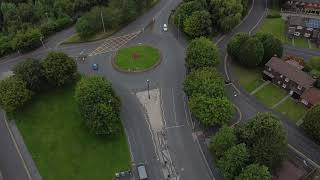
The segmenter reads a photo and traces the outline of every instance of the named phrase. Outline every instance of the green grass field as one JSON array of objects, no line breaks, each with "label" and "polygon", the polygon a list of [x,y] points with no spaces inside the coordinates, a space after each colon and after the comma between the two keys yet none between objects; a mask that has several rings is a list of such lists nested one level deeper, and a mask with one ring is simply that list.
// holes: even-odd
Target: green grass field
[{"label": "green grass field", "polygon": [[17,121],[17,125],[22,134],[29,151],[30,151],[43,179],[46,180],[68,180],[75,179],[79,180],[98,179],[106,179],[111,180],[116,172],[122,170],[126,170],[130,168],[130,157],[126,138],[124,134],[114,138],[98,137],[89,133],[80,117],[74,98],[74,89],[70,87],[69,88],[57,90],[37,96],[27,107],[20,112],[16,113],[14,117]]},{"label": "green grass field", "polygon": [[282,103],[277,107],[275,109],[283,114],[287,116],[296,123],[298,121],[306,114],[307,110],[308,109],[301,104],[302,103],[296,102],[291,98],[290,98],[288,99]]},{"label": "green grass field", "polygon": [[286,27],[285,20],[284,20],[281,18],[266,18],[263,23],[259,30],[259,32],[267,33],[271,33],[272,34],[279,39],[285,44],[293,45],[294,46],[304,48],[317,48],[316,47],[314,43],[310,43],[310,47],[309,46],[309,44],[307,40],[303,38],[295,38],[292,40],[287,37],[286,32]]},{"label": "green grass field", "polygon": [[134,46],[126,48],[120,49],[117,53],[115,57],[115,65],[119,68],[126,71],[137,71],[144,70],[148,69],[152,67],[160,61],[160,52],[156,49],[152,47],[144,45],[137,45],[139,46]]},{"label": "green grass field", "polygon": [[277,86],[272,84],[268,84],[258,91],[255,95],[257,99],[268,107],[270,108],[284,98],[288,93],[284,90]]},{"label": "green grass field", "polygon": [[247,92],[251,92],[264,83],[264,82],[262,79],[262,69],[258,68],[254,69],[249,69],[242,66],[234,62],[232,64],[232,69],[241,86],[243,86]]}]

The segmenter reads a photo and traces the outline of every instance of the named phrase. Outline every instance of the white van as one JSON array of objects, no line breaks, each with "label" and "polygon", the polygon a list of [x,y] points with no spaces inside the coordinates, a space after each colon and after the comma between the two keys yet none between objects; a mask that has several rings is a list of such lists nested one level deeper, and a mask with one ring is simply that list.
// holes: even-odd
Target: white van
[{"label": "white van", "polygon": [[138,175],[140,180],[144,180],[148,179],[148,178],[145,166],[144,164],[139,164],[138,166],[137,164]]}]

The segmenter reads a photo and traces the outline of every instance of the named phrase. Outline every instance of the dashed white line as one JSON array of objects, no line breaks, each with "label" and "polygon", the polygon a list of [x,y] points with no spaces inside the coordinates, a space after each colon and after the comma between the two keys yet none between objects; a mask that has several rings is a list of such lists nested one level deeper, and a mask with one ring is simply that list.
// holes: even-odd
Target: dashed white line
[{"label": "dashed white line", "polygon": [[173,105],[173,109],[174,117],[175,125],[178,125],[177,120],[176,110],[175,112],[176,109],[175,102],[174,98],[175,98],[174,94],[174,90],[175,89],[171,88],[172,95]]}]

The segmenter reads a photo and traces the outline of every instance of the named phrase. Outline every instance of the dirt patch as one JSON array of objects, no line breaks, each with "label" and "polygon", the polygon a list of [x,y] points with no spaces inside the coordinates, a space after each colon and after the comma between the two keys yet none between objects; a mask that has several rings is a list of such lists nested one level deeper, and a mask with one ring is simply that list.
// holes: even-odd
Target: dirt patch
[{"label": "dirt patch", "polygon": [[139,53],[133,53],[132,55],[132,59],[135,60],[139,60],[141,56]]}]

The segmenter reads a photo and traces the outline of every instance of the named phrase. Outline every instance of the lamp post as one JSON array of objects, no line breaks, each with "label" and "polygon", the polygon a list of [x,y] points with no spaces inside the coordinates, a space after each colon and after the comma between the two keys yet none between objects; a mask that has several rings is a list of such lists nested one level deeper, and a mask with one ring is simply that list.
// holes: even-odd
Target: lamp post
[{"label": "lamp post", "polygon": [[148,92],[148,99],[150,99],[150,94],[149,90],[150,86],[150,84],[149,86],[150,82],[151,81],[147,80],[147,84]]}]

